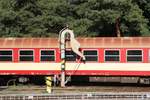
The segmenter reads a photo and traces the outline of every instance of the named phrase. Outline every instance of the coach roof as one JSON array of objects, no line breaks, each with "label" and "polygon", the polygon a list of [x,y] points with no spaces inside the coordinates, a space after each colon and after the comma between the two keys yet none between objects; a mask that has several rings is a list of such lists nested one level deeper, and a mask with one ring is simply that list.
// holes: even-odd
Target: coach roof
[{"label": "coach roof", "polygon": [[[80,42],[81,48],[150,48],[150,37],[97,37],[89,38],[85,38],[81,37],[83,38],[78,38],[76,39]],[[0,48],[57,48],[59,47],[59,43],[58,38],[0,38]]]}]

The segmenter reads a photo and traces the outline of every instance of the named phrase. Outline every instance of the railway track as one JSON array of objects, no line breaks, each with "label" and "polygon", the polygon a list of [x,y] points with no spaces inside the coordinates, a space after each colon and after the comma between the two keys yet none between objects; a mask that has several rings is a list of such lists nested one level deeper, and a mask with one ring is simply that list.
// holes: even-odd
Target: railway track
[{"label": "railway track", "polygon": [[60,93],[44,94],[18,94],[0,95],[0,100],[149,100],[150,98],[150,92],[134,92],[136,93],[128,92],[119,93],[111,92],[89,92],[85,93]]},{"label": "railway track", "polygon": [[[52,88],[52,93],[68,93],[72,92],[70,93],[86,92],[119,92],[117,93],[122,92],[150,92],[150,87],[146,86],[145,87],[131,86],[69,86],[64,88],[58,87],[52,87],[51,90]],[[0,87],[0,95],[7,94],[14,94],[12,93],[19,94],[23,93],[25,94],[32,93],[37,94],[46,93],[46,86],[38,86],[31,85],[27,86],[8,86],[10,87],[3,86],[5,87]]]},{"label": "railway track", "polygon": [[150,87],[142,87],[124,86],[84,86],[74,86],[62,88],[60,87],[52,87],[52,93],[50,94],[46,93],[46,87],[44,86],[34,86],[30,85],[32,86],[10,86],[6,88],[7,87],[0,87],[0,100],[150,100]]}]

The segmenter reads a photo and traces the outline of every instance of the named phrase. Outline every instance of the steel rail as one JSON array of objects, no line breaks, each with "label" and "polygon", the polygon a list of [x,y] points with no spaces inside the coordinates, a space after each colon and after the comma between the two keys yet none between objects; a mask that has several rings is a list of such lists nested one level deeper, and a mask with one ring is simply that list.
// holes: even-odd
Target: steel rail
[{"label": "steel rail", "polygon": [[123,92],[119,93],[111,92],[80,92],[78,93],[58,93],[46,94],[48,93],[40,94],[10,94],[0,95],[0,100],[150,100],[150,92]]}]

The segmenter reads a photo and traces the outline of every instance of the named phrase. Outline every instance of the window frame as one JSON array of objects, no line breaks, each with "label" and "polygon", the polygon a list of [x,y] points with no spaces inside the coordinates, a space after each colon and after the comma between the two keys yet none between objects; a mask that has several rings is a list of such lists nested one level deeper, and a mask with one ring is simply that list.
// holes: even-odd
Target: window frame
[{"label": "window frame", "polygon": [[[126,49],[126,62],[129,63],[136,62],[134,63],[139,63],[143,62],[143,56],[144,54],[143,49]],[[129,55],[127,55],[129,50],[135,50],[133,51],[137,50],[141,50],[142,52],[142,56],[141,54],[142,58],[142,61],[129,61],[127,60],[128,56]]]},{"label": "window frame", "polygon": [[66,60],[67,56],[66,58],[67,54],[66,56],[66,51],[72,51],[73,53],[73,50],[71,49],[66,49],[65,52],[65,60],[68,62],[76,62],[76,61],[78,57],[78,56],[75,52],[76,56],[76,60],[74,61],[70,61]]},{"label": "window frame", "polygon": [[[35,50],[33,49],[19,49],[18,52],[18,62],[35,62]],[[20,52],[21,51],[33,51],[33,61],[20,61],[20,55],[21,57]]]},{"label": "window frame", "polygon": [[11,51],[12,53],[12,61],[0,61],[1,62],[14,62],[14,53],[13,49],[0,49],[0,51]]},{"label": "window frame", "polygon": [[[41,62],[55,62],[56,60],[56,50],[55,49],[40,49],[39,56],[40,63]],[[54,61],[41,61],[41,55],[42,57],[41,52],[42,50],[45,51],[54,51]]]},{"label": "window frame", "polygon": [[[119,49],[104,49],[104,62],[110,63],[108,62],[112,63],[115,62],[113,63],[120,62],[121,62],[121,50]],[[112,51],[119,51],[119,56],[118,54],[119,58],[119,61],[106,61],[105,57],[107,56],[105,54],[107,50]]]},{"label": "window frame", "polygon": [[97,49],[82,49],[82,52],[86,59],[86,56],[84,55],[84,51],[97,51],[97,61],[87,61],[85,58],[86,62],[99,62],[99,50]]}]

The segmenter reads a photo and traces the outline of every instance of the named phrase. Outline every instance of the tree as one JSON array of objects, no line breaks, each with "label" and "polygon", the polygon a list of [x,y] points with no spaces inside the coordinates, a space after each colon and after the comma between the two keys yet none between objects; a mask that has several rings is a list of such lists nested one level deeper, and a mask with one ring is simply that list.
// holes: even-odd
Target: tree
[{"label": "tree", "polygon": [[[148,20],[148,26],[150,31],[150,1],[148,0],[133,0],[134,3],[138,4],[138,5],[140,8],[140,10],[141,8],[143,12],[143,16]],[[147,34],[142,34],[146,36],[148,35],[148,37],[150,33],[147,32]],[[146,26],[146,28],[147,28],[147,27]],[[146,30],[145,29],[145,31],[146,31]]]},{"label": "tree", "polygon": [[[70,28],[74,30],[76,36],[88,36],[92,37],[97,36],[116,36],[116,31],[120,29],[122,36],[150,36],[150,32],[148,27],[149,23],[149,5],[148,5],[144,3],[145,7],[140,6],[144,4],[143,3],[135,2],[135,0],[0,0],[0,36],[3,37],[53,37],[58,36],[59,31],[67,24],[68,24]],[[143,12],[142,10],[146,11],[147,13]],[[148,3],[148,0],[144,0],[147,1]],[[118,28],[115,27],[118,26]]]},{"label": "tree", "polygon": [[0,26],[1,24],[0,30],[1,36],[8,37],[8,36],[13,37],[39,37],[56,36],[60,29],[62,29],[64,25],[63,25],[66,21],[66,14],[68,11],[68,3],[64,0],[0,0]]},{"label": "tree", "polygon": [[133,3],[132,0],[85,0],[76,0],[73,2],[75,9],[75,16],[73,16],[77,19],[79,19],[82,21],[83,19],[87,19],[88,26],[87,26],[85,30],[89,30],[85,33],[90,36],[116,36],[116,34],[114,34],[116,30],[115,29],[116,19],[120,18],[120,29],[123,36],[140,36],[143,34],[149,34],[149,29],[148,31],[147,24],[148,22],[144,17],[142,13],[142,11],[137,4]]}]

